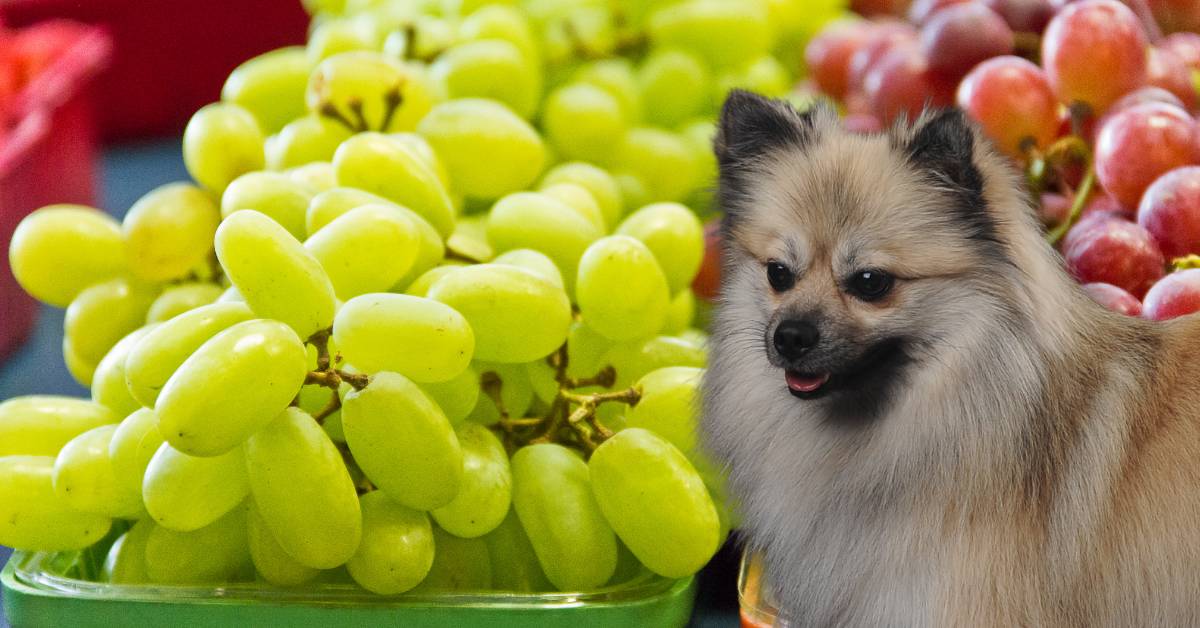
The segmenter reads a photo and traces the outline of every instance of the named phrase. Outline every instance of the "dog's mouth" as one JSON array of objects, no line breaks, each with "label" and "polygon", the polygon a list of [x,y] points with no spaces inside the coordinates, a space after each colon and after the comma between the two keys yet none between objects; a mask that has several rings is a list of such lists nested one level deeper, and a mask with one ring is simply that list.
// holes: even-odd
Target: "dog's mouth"
[{"label": "dog's mouth", "polygon": [[805,373],[787,369],[785,373],[785,379],[790,392],[795,396],[804,399],[811,399],[821,395],[825,386],[830,379],[831,374],[827,372],[817,374]]},{"label": "dog's mouth", "polygon": [[839,390],[852,390],[866,387],[870,384],[890,381],[910,360],[902,339],[892,338],[878,343],[862,356],[847,367],[836,372],[826,371],[813,372],[794,369],[785,369],[785,381],[790,393],[797,398],[807,400],[818,399]]}]

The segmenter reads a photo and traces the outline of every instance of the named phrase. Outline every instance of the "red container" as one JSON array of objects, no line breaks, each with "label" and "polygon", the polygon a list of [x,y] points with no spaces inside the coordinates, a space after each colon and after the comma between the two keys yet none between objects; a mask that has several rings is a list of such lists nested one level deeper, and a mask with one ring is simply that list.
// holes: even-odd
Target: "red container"
[{"label": "red container", "polygon": [[7,262],[7,252],[13,231],[22,218],[39,207],[54,203],[76,203],[95,206],[98,152],[90,92],[94,79],[110,58],[111,45],[106,34],[98,28],[89,28],[81,32],[80,38],[21,90],[8,113],[13,125],[0,118],[0,248],[4,261],[0,265],[0,360],[15,349],[31,329],[37,310],[37,303],[22,291],[15,281]]},{"label": "red container", "polygon": [[191,115],[200,107],[218,99],[225,78],[239,64],[252,57],[278,47],[304,44],[309,18],[299,0],[0,0],[0,20],[16,28],[52,18],[64,18],[102,26],[111,33],[115,46],[111,67],[98,81],[97,98],[100,133],[105,140],[179,134]]}]

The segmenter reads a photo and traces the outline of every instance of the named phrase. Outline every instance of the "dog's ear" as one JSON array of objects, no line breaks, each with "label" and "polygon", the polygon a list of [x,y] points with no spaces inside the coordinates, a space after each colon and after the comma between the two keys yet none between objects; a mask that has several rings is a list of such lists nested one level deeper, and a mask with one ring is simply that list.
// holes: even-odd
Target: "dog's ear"
[{"label": "dog's ear", "polygon": [[914,167],[928,175],[938,185],[955,197],[954,209],[961,222],[967,229],[970,238],[994,241],[996,237],[994,221],[987,211],[984,195],[984,177],[976,162],[977,133],[960,109],[946,109],[924,114],[918,119],[910,137],[900,148]]},{"label": "dog's ear", "polygon": [[736,89],[730,92],[722,107],[714,147],[718,162],[722,168],[742,164],[761,156],[772,149],[788,146],[802,148],[812,141],[814,133],[815,107],[803,113],[798,112],[789,104],[783,101],[773,100],[744,90]]}]

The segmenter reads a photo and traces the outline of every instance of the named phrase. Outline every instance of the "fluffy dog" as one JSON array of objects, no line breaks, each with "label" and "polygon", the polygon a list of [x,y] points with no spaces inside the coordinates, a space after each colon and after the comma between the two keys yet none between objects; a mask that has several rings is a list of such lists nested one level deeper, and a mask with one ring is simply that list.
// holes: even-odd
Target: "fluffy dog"
[{"label": "fluffy dog", "polygon": [[783,103],[736,91],[724,105],[715,147],[720,167],[719,200],[725,212],[722,292],[713,323],[701,432],[708,453],[728,469],[749,545],[766,555],[766,573],[785,612],[802,626],[1196,626],[1200,620],[1200,316],[1154,323],[1109,312],[1083,294],[1043,238],[1017,173],[957,111],[931,112],[882,134],[854,135],[841,129],[835,113],[821,106],[802,114]]}]

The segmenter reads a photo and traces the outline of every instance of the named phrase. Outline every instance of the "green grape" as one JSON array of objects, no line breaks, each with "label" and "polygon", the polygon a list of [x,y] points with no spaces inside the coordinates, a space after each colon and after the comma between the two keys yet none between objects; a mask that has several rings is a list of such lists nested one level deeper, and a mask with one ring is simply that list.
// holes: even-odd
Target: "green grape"
[{"label": "green grape", "polygon": [[571,306],[563,290],[537,274],[516,267],[493,264],[481,264],[462,268],[439,279],[429,290],[429,298],[447,304],[462,314],[475,334],[475,359],[507,363],[520,363],[543,357],[556,349],[565,341],[571,318]]},{"label": "green grape", "polygon": [[255,569],[262,579],[276,586],[294,586],[306,583],[315,579],[321,574],[320,570],[306,566],[298,562],[285,552],[266,525],[256,507],[252,503],[248,510],[248,528],[247,533],[249,550]]},{"label": "green grape", "polygon": [[617,566],[611,579],[608,584],[610,586],[617,586],[630,583],[643,574],[648,572],[647,568],[641,563],[624,542],[618,538],[618,553]]},{"label": "green grape", "polygon": [[616,229],[616,233],[631,236],[639,240],[650,249],[666,277],[671,294],[677,293],[690,285],[701,265],[705,248],[703,227],[693,212],[682,204],[665,202],[648,205],[628,216]]},{"label": "green grape", "polygon": [[517,47],[529,62],[536,63],[540,60],[538,45],[526,16],[516,7],[492,4],[480,8],[464,18],[458,25],[458,37],[460,41],[473,41],[489,39],[498,39],[507,41]]},{"label": "green grape", "polygon": [[317,66],[309,79],[305,101],[311,112],[333,118],[355,131],[372,131],[387,132],[412,130],[429,111],[432,104],[432,93],[427,78],[418,66],[397,61],[373,51],[351,51],[330,56]]},{"label": "green grape", "polygon": [[421,384],[421,388],[432,401],[441,409],[452,426],[459,426],[472,411],[476,404],[480,391],[478,374],[473,368],[469,367],[453,378],[444,382],[430,383]]},{"label": "green grape", "polygon": [[614,147],[614,138],[622,137],[629,127],[629,122],[625,116],[620,101],[604,88],[589,83],[577,82],[559,88],[549,94],[542,116],[542,123],[547,139],[558,153],[565,159],[604,162],[608,162]]},{"label": "green grape", "polygon": [[689,288],[683,288],[671,300],[663,330],[659,333],[670,336],[683,333],[690,327],[695,317],[696,300],[693,291]]},{"label": "green grape", "polygon": [[554,587],[546,577],[538,561],[535,551],[516,514],[515,509],[510,509],[502,523],[484,537],[484,541],[487,545],[493,574],[492,583],[493,589],[499,591],[526,592],[540,592],[553,591]]},{"label": "green grape", "polygon": [[558,444],[537,444],[522,448],[512,457],[513,505],[549,581],[558,589],[564,591],[586,591],[601,586],[609,580],[616,568],[617,546],[613,531],[602,514],[594,496],[587,464],[574,452]]},{"label": "green grape", "polygon": [[245,300],[235,286],[229,286],[218,299],[216,303],[240,303],[244,304]]},{"label": "green grape", "polygon": [[140,520],[116,540],[107,553],[99,581],[117,584],[144,584],[150,581],[146,569],[146,547],[154,524],[148,520]]},{"label": "green grape", "polygon": [[157,296],[151,287],[139,284],[124,278],[119,278],[85,288],[68,306],[64,322],[64,336],[70,339],[72,348],[77,357],[89,364],[97,365],[119,340],[144,324],[149,307]]},{"label": "green grape", "polygon": [[80,434],[96,427],[120,422],[120,416],[104,405],[91,401],[66,397],[43,395],[31,395],[12,398],[0,403],[0,457],[16,455],[55,456],[65,444]]},{"label": "green grape", "polygon": [[221,194],[229,183],[242,174],[262,169],[265,163],[264,146],[265,137],[252,113],[237,105],[228,103],[213,103],[202,108],[194,114],[188,123],[183,136],[183,154],[185,166],[194,180],[214,194]]},{"label": "green grape", "polygon": [[566,13],[546,24],[544,39],[548,58],[551,63],[562,63],[572,61],[576,58],[602,58],[612,56],[617,50],[617,35],[613,12],[603,3],[575,3],[566,9]]},{"label": "green grape", "polygon": [[482,539],[475,538],[467,539],[457,537],[434,525],[431,530],[435,549],[432,564],[427,576],[414,591],[420,593],[471,592],[488,591],[492,589],[493,571],[487,545]]},{"label": "green grape", "polygon": [[462,263],[446,263],[446,264],[432,268],[427,271],[415,279],[405,290],[405,294],[418,297],[426,297],[431,286],[443,276],[467,265]]},{"label": "green grape", "polygon": [[671,49],[655,51],[646,58],[638,73],[638,79],[644,110],[644,117],[648,123],[663,127],[674,127],[691,117],[702,114],[709,107],[711,88],[707,70],[701,60],[687,51]]},{"label": "green grape", "polygon": [[123,241],[119,224],[107,214],[91,208],[77,205],[51,205],[40,209],[25,217],[13,231],[9,251],[9,264],[18,284],[33,297],[56,307],[65,307],[85,288],[121,274],[126,267]]},{"label": "green grape", "polygon": [[382,372],[374,375],[366,388],[349,392],[343,400],[342,421],[347,443],[357,463],[376,486],[398,503],[419,510],[431,510],[448,504],[458,494],[463,475],[463,453],[452,426],[440,408],[412,381],[398,373]]},{"label": "green grape", "polygon": [[607,91],[619,101],[625,121],[630,124],[638,122],[642,111],[640,91],[631,60],[620,58],[611,58],[589,63],[580,69],[574,76],[574,81],[593,84]]},{"label": "green grape", "polygon": [[666,367],[652,371],[639,379],[635,385],[642,391],[641,400],[625,412],[627,426],[650,430],[669,442],[689,457],[695,451],[697,423],[695,413],[698,406],[697,390],[703,376],[703,369],[692,367]]},{"label": "green grape", "polygon": [[390,137],[398,141],[406,146],[433,170],[442,184],[446,189],[450,189],[450,181],[448,173],[433,148],[425,138],[414,132],[389,133]]},{"label": "green grape", "polygon": [[425,578],[435,560],[435,540],[427,514],[396,503],[382,491],[374,491],[361,495],[362,541],[357,551],[348,561],[347,568],[354,581],[367,590],[383,595],[394,595],[414,589]]},{"label": "green grape", "polygon": [[650,193],[648,187],[639,175],[628,172],[621,172],[614,175],[619,188],[624,206],[627,211],[632,211],[636,208],[643,206],[650,202]]},{"label": "green grape", "polygon": [[342,565],[354,555],[362,535],[362,522],[355,486],[336,447],[313,418],[297,408],[288,408],[265,428],[250,437],[244,448],[252,495],[266,526],[284,551],[299,563],[312,568],[327,569]]},{"label": "green grape", "polygon": [[53,552],[80,549],[93,545],[107,534],[111,526],[109,517],[79,511],[57,495],[53,487],[52,479],[55,458],[47,456],[12,455],[0,457],[0,545],[31,551]]},{"label": "green grape", "polygon": [[607,171],[586,162],[569,162],[554,167],[546,173],[540,182],[543,188],[561,183],[573,183],[586,189],[597,204],[604,219],[605,232],[618,223],[623,212],[621,193],[616,181]]},{"label": "green grape", "polygon": [[154,525],[146,540],[145,557],[146,573],[151,582],[162,584],[221,584],[244,579],[252,568],[247,539],[247,507],[242,504],[209,525],[198,530],[183,532]]},{"label": "green grape", "polygon": [[415,225],[406,217],[386,204],[362,205],[338,217],[307,240],[304,246],[323,267],[333,284],[337,297],[345,300],[364,293],[385,291],[397,282],[412,266],[418,247],[418,237]]},{"label": "green grape", "polygon": [[432,516],[439,526],[454,535],[463,538],[481,537],[497,527],[508,513],[511,502],[512,477],[507,452],[498,438],[486,427],[468,421],[455,431],[462,450],[463,474],[458,493],[449,503],[432,511]]},{"label": "green grape", "polygon": [[601,444],[591,456],[588,465],[593,493],[606,519],[639,561],[652,571],[666,577],[682,578],[699,571],[718,549],[720,523],[716,509],[701,478],[684,455],[666,440],[647,430],[631,427],[619,432]]},{"label": "green grape", "polygon": [[446,167],[456,190],[468,197],[483,199],[493,199],[530,186],[542,171],[546,158],[545,148],[537,131],[524,120],[498,101],[476,98],[464,98],[437,104],[420,122],[416,130],[431,144]]},{"label": "green grape", "polygon": [[153,301],[147,313],[146,321],[148,324],[164,322],[176,316],[203,306],[216,302],[223,293],[223,289],[217,284],[201,282],[189,282],[169,287]]},{"label": "green grape", "polygon": [[357,51],[373,51],[379,49],[381,44],[379,32],[374,23],[364,15],[344,18],[321,20],[312,32],[307,45],[306,60],[312,64],[339,54]]},{"label": "green grape", "polygon": [[623,388],[629,386],[648,373],[663,367],[678,366],[705,367],[706,355],[702,347],[685,340],[668,336],[657,336],[650,339],[613,345],[601,360],[605,363],[610,364],[615,368],[617,376],[615,388]]},{"label": "green grape", "polygon": [[587,249],[580,260],[576,285],[576,299],[583,317],[590,327],[606,337],[616,341],[625,341],[652,336],[661,329],[665,321],[670,298],[665,277],[651,250],[639,241],[627,235],[615,235],[598,240]]},{"label": "green grape", "polygon": [[625,172],[635,174],[646,187],[646,193],[651,202],[682,200],[700,184],[700,165],[689,145],[680,135],[652,127],[639,127],[631,130],[617,143],[612,162]]},{"label": "green grape", "polygon": [[710,67],[719,68],[737,67],[767,52],[771,46],[768,16],[763,4],[756,2],[729,2],[725,0],[690,0],[659,9],[651,17],[649,23],[649,38],[656,46],[669,46],[683,48],[703,58]]},{"label": "green grape", "polygon": [[479,262],[489,261],[495,254],[486,237],[486,217],[481,215],[476,215],[463,218],[457,221],[454,231],[446,242],[447,249],[463,257]]},{"label": "green grape", "polygon": [[315,193],[326,191],[337,186],[336,175],[333,165],[330,161],[316,161],[288,169],[284,172],[289,178],[307,187]]},{"label": "green grape", "polygon": [[367,294],[350,299],[340,309],[333,325],[333,338],[348,361],[366,372],[393,371],[422,383],[447,381],[466,369],[472,357],[475,344],[475,335],[464,316],[447,305],[430,299],[396,294]]},{"label": "green grape", "polygon": [[316,162],[330,162],[338,146],[353,134],[345,125],[321,116],[310,114],[299,117],[285,125],[275,134],[265,139],[265,158],[267,167],[274,170],[281,170]]},{"label": "green grape", "polygon": [[688,144],[699,167],[700,179],[704,186],[694,191],[686,204],[702,216],[712,213],[710,209],[713,205],[711,187],[716,182],[718,170],[717,162],[713,149],[713,143],[716,132],[715,124],[711,119],[703,118],[686,124],[679,130],[684,141]]},{"label": "green grape", "polygon": [[720,75],[714,85],[713,102],[719,105],[724,102],[730,90],[735,89],[749,90],[774,98],[784,97],[791,89],[793,81],[789,72],[777,59],[768,53],[733,71]]},{"label": "green grape", "polygon": [[117,518],[133,518],[144,513],[140,494],[117,481],[109,456],[109,446],[117,426],[109,424],[94,428],[76,437],[67,443],[58,454],[53,467],[53,485],[56,496],[75,510]]},{"label": "green grape", "polygon": [[307,208],[314,194],[310,188],[281,173],[262,171],[246,173],[230,183],[221,198],[221,214],[225,218],[240,210],[248,209],[257,211],[273,219],[298,240],[302,240],[306,234],[305,221]]},{"label": "green grape", "polygon": [[97,366],[91,385],[91,394],[94,401],[112,409],[117,416],[126,416],[143,406],[133,397],[127,384],[126,375],[126,363],[128,355],[140,340],[157,325],[150,325],[136,330],[118,341]]},{"label": "green grape", "polygon": [[152,329],[132,347],[125,363],[125,376],[131,395],[142,405],[154,408],[160,391],[181,364],[204,343],[219,332],[237,323],[250,320],[254,316],[245,304],[237,302],[219,302],[197,308],[179,315]]},{"label": "green grape", "polygon": [[339,185],[356,188],[381,196],[411,209],[423,217],[444,237],[453,231],[454,211],[450,198],[434,170],[402,140],[378,133],[361,133],[342,143],[335,154],[334,163]]},{"label": "green grape", "polygon": [[545,360],[536,360],[524,364],[526,376],[537,399],[548,405],[553,403],[559,392],[559,384],[556,379],[557,371]]},{"label": "green grape", "polygon": [[209,525],[243,502],[249,491],[245,457],[240,447],[219,456],[202,458],[185,455],[164,442],[153,457],[145,471],[142,493],[146,509],[159,526],[178,531],[193,531]]},{"label": "green grape", "polygon": [[[485,378],[495,378],[499,379],[501,401],[508,416],[516,418],[524,416],[534,400],[534,392],[524,364],[509,364],[486,362],[476,362],[475,369],[482,378],[477,381],[477,385],[483,382]],[[467,418],[473,422],[484,425],[494,425],[501,417],[499,410],[493,398],[485,392],[479,396],[475,406]]]},{"label": "green grape", "polygon": [[81,385],[85,387],[90,387],[92,382],[94,372],[98,365],[97,363],[90,362],[80,357],[73,346],[69,336],[64,336],[62,345],[64,362],[71,376]]},{"label": "green grape", "polygon": [[278,132],[285,124],[305,113],[304,98],[308,77],[313,67],[303,47],[285,47],[259,55],[239,65],[227,78],[221,90],[221,99],[241,106],[253,114],[264,131],[268,133]]},{"label": "green grape", "polygon": [[535,111],[541,94],[541,72],[516,45],[501,39],[485,39],[459,43],[438,56],[429,69],[430,79],[447,98],[489,98],[503,103],[519,116],[529,119]]},{"label": "green grape", "polygon": [[612,341],[597,332],[583,321],[574,321],[571,326],[568,336],[568,360],[567,375],[576,378],[590,377],[596,375],[607,363],[606,359],[608,351],[615,345]]},{"label": "green grape", "polygon": [[223,269],[256,315],[286,323],[303,339],[331,325],[336,307],[334,290],[330,280],[318,261],[282,227],[268,216],[252,210],[241,210],[225,219],[216,233],[216,250]]},{"label": "green grape", "polygon": [[488,215],[487,236],[490,243],[499,251],[504,252],[515,249],[529,248],[537,250],[549,256],[559,268],[569,293],[573,293],[579,259],[590,244],[602,236],[604,232],[560,201],[536,192],[518,192],[504,197],[497,202]]},{"label": "green grape", "polygon": [[126,254],[130,268],[136,276],[145,281],[156,282],[181,278],[207,259],[212,249],[212,238],[222,215],[211,197],[198,187],[185,183],[171,183],[156,188],[139,199],[129,210],[122,223]]},{"label": "green grape", "polygon": [[171,376],[161,391],[155,407],[159,419],[158,427],[164,439],[181,452],[195,456],[216,456],[235,448],[274,419],[296,396],[305,380],[307,363],[304,345],[291,329],[278,321],[252,320],[233,325],[204,342]]},{"label": "green grape", "polygon": [[565,289],[562,274],[553,260],[542,252],[526,248],[510,250],[493,259],[492,263],[520,268],[538,275],[561,289]]},{"label": "green grape", "polygon": [[708,333],[695,328],[690,328],[677,335],[678,339],[701,351],[708,345]]},{"label": "green grape", "polygon": [[383,49],[384,54],[395,59],[410,59],[424,61],[433,60],[455,43],[454,23],[449,20],[430,15],[417,15],[415,16],[403,16],[384,40]]},{"label": "green grape", "polygon": [[574,183],[557,183],[543,186],[538,192],[556,199],[567,205],[594,224],[603,232],[607,232],[608,228],[603,214],[600,209],[599,205],[586,188]]},{"label": "green grape", "polygon": [[165,441],[157,429],[158,420],[152,409],[143,408],[132,413],[119,424],[114,432],[109,445],[109,457],[117,483],[121,486],[124,491],[138,493],[142,491],[144,476],[152,458]]}]

